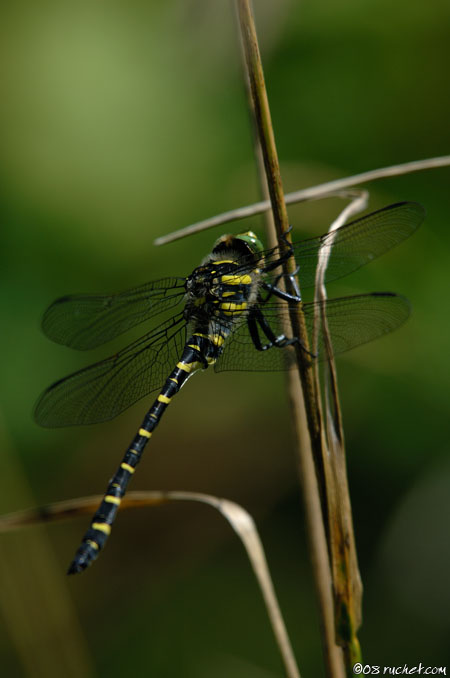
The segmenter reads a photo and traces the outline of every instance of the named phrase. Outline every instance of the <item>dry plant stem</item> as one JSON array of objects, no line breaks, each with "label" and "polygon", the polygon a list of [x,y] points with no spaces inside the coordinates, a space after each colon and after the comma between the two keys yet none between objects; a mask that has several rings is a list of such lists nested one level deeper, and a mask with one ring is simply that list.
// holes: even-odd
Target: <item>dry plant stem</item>
[{"label": "dry plant stem", "polygon": [[[128,508],[140,508],[144,506],[156,506],[175,501],[191,501],[209,505],[217,510],[230,524],[240,539],[246,551],[265,603],[269,618],[288,678],[301,678],[274,590],[262,545],[254,522],[249,514],[241,507],[233,502],[213,496],[199,493],[178,491],[160,492],[132,492],[127,494],[121,505],[121,510]],[[93,496],[56,503],[43,507],[0,517],[0,533],[27,526],[52,521],[56,521],[92,513],[98,505],[102,497]]]},{"label": "dry plant stem", "polygon": [[272,209],[276,228],[279,240],[288,230],[289,225],[284,196],[274,136],[261,61],[253,16],[249,0],[237,0],[238,13],[247,70],[247,75],[250,86],[255,117],[258,134],[262,149]]},{"label": "dry plant stem", "polygon": [[[331,394],[334,404],[334,428],[339,441],[343,444],[344,436],[342,421],[342,416],[337,386],[337,375],[324,307],[318,304],[314,320],[313,341],[313,352],[317,352],[317,341],[319,326],[322,326],[327,343],[329,382],[331,389]],[[336,193],[340,198],[352,200],[349,206],[343,209],[339,215],[330,226],[328,233],[336,233],[346,222],[349,218],[364,210],[367,206],[369,197],[368,191],[361,189],[354,189],[350,191],[343,190]],[[332,249],[327,247],[326,253],[319,251],[315,282],[315,292],[314,297],[316,302],[325,302],[327,298],[325,283],[325,276]],[[315,363],[314,372],[317,390],[320,391],[319,364]],[[319,318],[319,308],[321,310]]]},{"label": "dry plant stem", "polygon": [[[256,122],[262,149],[274,220],[278,238],[282,250],[287,247],[282,241],[283,237],[289,241],[289,222],[285,203],[277,153],[271,120],[254,22],[249,0],[237,0],[239,17],[244,47],[247,68],[254,106]],[[312,370],[304,358],[304,352],[301,347],[297,345],[296,349],[301,365],[301,372],[305,382],[304,387],[309,393],[310,399],[314,401],[314,391]],[[292,319],[294,336],[298,336],[304,347],[308,347],[309,342],[303,318],[293,312]],[[316,407],[307,408],[308,424],[311,436],[315,440],[320,439],[320,421],[317,416]],[[286,274],[292,274],[295,269],[295,263],[291,256],[283,269]]]},{"label": "dry plant stem", "polygon": [[[335,634],[333,608],[330,590],[327,584],[332,579],[328,558],[326,539],[313,460],[302,391],[297,369],[293,365],[287,373],[287,387],[294,425],[300,476],[302,484],[306,520],[309,525],[308,536],[309,549],[313,563],[313,567],[325,585],[318,587],[318,593],[322,598],[320,605],[327,617],[321,624],[321,637],[326,637],[325,646],[337,655],[331,659],[330,663],[342,667],[341,649],[334,644]],[[255,112],[248,74],[245,68],[242,35],[240,34],[241,53],[243,60],[245,85],[253,135],[254,152],[261,198],[269,200],[269,191],[264,166],[264,159],[256,125]],[[275,247],[277,243],[273,214],[271,210],[264,212],[266,237],[268,246]],[[289,335],[289,324],[286,320],[285,334]],[[281,288],[285,288],[283,278],[279,283]],[[343,670],[338,678],[344,678]]]},{"label": "dry plant stem", "polygon": [[[327,440],[330,454],[325,464],[325,468],[328,505],[328,523],[330,556],[332,567],[336,633],[339,644],[343,646],[348,670],[357,662],[361,660],[357,631],[361,623],[362,586],[358,565],[346,469],[344,435],[337,383],[337,375],[323,303],[317,305],[318,311],[315,318],[313,349],[317,351],[316,340],[320,325],[328,356],[325,366],[325,392]],[[367,205],[369,195],[367,191],[355,191],[352,201],[341,213],[328,230],[332,236],[350,217],[363,210]],[[327,297],[324,281],[330,255],[332,250],[328,247],[319,253],[315,285],[315,302],[326,302]],[[319,390],[319,368],[318,363],[315,367],[316,384]]]},{"label": "dry plant stem", "polygon": [[[334,644],[335,632],[332,600],[330,590],[327,584],[331,578],[327,549],[326,539],[312,454],[302,390],[296,367],[292,366],[287,373],[287,388],[294,426],[294,437],[296,441],[300,476],[302,484],[302,494],[304,501],[306,521],[309,525],[308,542],[314,570],[319,573],[318,577],[324,582],[323,586],[317,587],[319,596],[323,596],[319,604],[327,618],[321,622],[321,637],[326,637],[325,646],[337,655],[331,659],[330,663],[342,667],[341,650]],[[268,200],[269,194],[261,145],[258,136],[251,90],[247,72],[244,67],[244,77],[253,133],[254,151],[261,197]],[[272,210],[264,212],[266,237],[268,246],[274,248],[277,244],[276,233]],[[289,323],[285,321],[287,327],[283,330],[289,335]],[[243,59],[244,55],[241,35],[240,45]],[[284,289],[284,279],[278,284]],[[343,670],[338,678],[344,678]]]},{"label": "dry plant stem", "polygon": [[261,542],[253,520],[250,515],[234,502],[223,501],[220,509],[240,538],[243,543],[260,586],[274,633],[285,665],[286,673],[289,678],[300,678],[300,674],[284,623],[278,603]]},{"label": "dry plant stem", "polygon": [[[238,13],[257,127],[261,144],[275,225],[281,250],[287,247],[285,241],[289,239],[288,232],[289,225],[276,148],[253,16],[249,0],[237,0]],[[304,448],[313,451],[315,465],[319,479],[323,477],[323,457],[326,453],[320,413],[312,368],[308,360],[305,360],[305,349],[309,343],[301,307],[299,304],[298,312],[295,308],[290,314],[293,336],[299,337],[300,343],[295,346],[302,386],[311,446]],[[310,541],[315,549],[312,559],[315,564],[314,573],[321,606],[322,627],[328,626],[328,632],[323,633],[324,646],[328,676],[343,676],[341,658],[335,647],[334,637],[331,590],[331,577],[322,576],[327,573],[327,556],[326,549],[320,549],[315,546],[317,538],[315,534],[310,534]],[[292,274],[295,269],[295,262],[291,256],[284,267],[284,274]],[[317,493],[317,485],[309,486],[309,492],[316,492],[317,503],[320,504]],[[288,291],[293,291],[290,279],[286,278]],[[310,480],[306,475],[303,479],[304,486]],[[316,562],[324,558],[326,563]],[[310,523],[309,528],[315,527]],[[320,516],[320,509],[316,515]]]},{"label": "dry plant stem", "polygon": [[[326,637],[325,645],[338,655],[329,662],[342,667],[340,648],[334,645],[335,632],[332,600],[330,590],[327,584],[331,578],[325,533],[315,471],[312,456],[311,446],[308,430],[303,395],[296,367],[292,366],[287,373],[287,388],[291,410],[293,414],[294,432],[305,511],[305,520],[310,525],[307,531],[309,551],[311,555],[313,568],[325,585],[317,587],[318,595],[322,597],[320,606],[326,616],[325,620],[321,622],[321,635]],[[262,199],[269,200],[269,194],[261,145],[257,133],[255,114],[248,75],[244,67],[244,78],[253,134],[254,150],[260,192]],[[264,212],[267,245],[274,248],[277,244],[276,234],[272,210]],[[245,59],[241,35],[240,41],[242,58]],[[289,323],[285,320],[286,328],[282,330],[289,334]],[[284,289],[284,280],[280,279],[279,286]],[[345,678],[342,670],[340,678]]]},{"label": "dry plant stem", "polygon": [[305,419],[303,393],[296,372],[289,370],[289,395],[294,415],[293,419],[297,441],[299,471],[305,514],[305,519],[310,558],[315,582],[316,594],[318,598],[321,635],[327,671],[327,675],[333,678],[345,678],[345,673],[342,650],[336,643],[335,620],[331,582],[332,580],[327,543],[316,473],[311,448],[311,442],[306,428],[303,424]]},{"label": "dry plant stem", "polygon": [[[383,178],[402,175],[409,173],[442,167],[450,166],[450,155],[405,163],[369,171],[286,194],[284,202],[288,205],[304,201],[328,197],[343,189]],[[156,239],[154,245],[162,245],[201,231],[217,226],[253,216],[263,213],[271,209],[271,204],[268,199],[254,204],[231,210],[188,226]]]},{"label": "dry plant stem", "polygon": [[[257,170],[257,175],[259,187],[259,191],[262,198],[270,202],[270,198],[266,176],[264,168],[264,159],[256,123],[256,119],[254,105],[248,73],[245,66],[245,54],[241,31],[239,37],[240,52],[246,96],[252,133],[253,148]],[[269,242],[269,246],[274,247],[276,244],[276,234],[272,210],[264,212],[265,231]]]}]

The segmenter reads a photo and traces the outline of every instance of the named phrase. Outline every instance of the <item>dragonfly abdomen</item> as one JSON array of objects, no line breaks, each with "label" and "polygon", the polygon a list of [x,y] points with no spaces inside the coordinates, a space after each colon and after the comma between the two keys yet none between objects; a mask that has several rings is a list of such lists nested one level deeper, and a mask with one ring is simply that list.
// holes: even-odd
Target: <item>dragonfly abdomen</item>
[{"label": "dragonfly abdomen", "polygon": [[223,331],[218,330],[215,334],[209,335],[199,332],[192,335],[188,340],[179,361],[168,377],[160,392],[145,417],[138,431],[126,452],[119,467],[108,485],[102,501],[96,512],[68,570],[68,574],[79,573],[88,567],[97,557],[104,545],[109,535],[121,502],[146,446],[167,407],[189,377],[200,368],[206,369],[209,365],[214,363],[221,351],[225,336]]}]

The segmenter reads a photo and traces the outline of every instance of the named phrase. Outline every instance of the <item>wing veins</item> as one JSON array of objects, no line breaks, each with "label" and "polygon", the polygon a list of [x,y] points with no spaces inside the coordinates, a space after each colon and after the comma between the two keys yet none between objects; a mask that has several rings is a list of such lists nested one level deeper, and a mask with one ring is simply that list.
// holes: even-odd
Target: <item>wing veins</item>
[{"label": "wing veins", "polygon": [[[102,421],[112,418],[142,397],[159,387],[156,381],[158,377],[163,380],[163,368],[171,369],[172,352],[177,351],[176,338],[185,328],[183,314],[181,313],[166,322],[156,330],[145,335],[123,349],[118,353],[69,375],[54,384],[42,394],[35,408],[35,418],[44,426],[72,425]],[[154,379],[148,382],[148,388],[143,388],[137,381],[136,375],[144,371],[146,361],[141,358],[148,350],[153,365],[165,350],[167,351],[167,358],[159,362],[159,370],[155,370]],[[70,417],[70,403],[76,404],[84,392],[87,401],[78,404],[75,416]],[[121,375],[134,363],[138,365],[127,380],[121,384]],[[111,384],[117,379],[121,386],[117,391],[117,397],[113,396]],[[59,403],[63,409],[62,417],[51,413],[53,409],[57,410]],[[106,409],[102,403],[110,391],[111,400]],[[136,392],[129,391],[133,382],[137,384]],[[129,393],[121,404],[120,397],[125,393]],[[92,390],[98,381],[98,390]]]}]

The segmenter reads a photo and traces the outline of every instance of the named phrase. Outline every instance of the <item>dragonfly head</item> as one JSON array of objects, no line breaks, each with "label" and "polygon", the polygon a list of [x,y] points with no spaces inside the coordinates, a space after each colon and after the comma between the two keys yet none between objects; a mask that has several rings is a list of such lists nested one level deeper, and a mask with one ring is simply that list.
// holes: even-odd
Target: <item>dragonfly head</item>
[{"label": "dragonfly head", "polygon": [[237,251],[243,255],[251,255],[263,253],[263,247],[262,243],[253,231],[248,231],[237,235],[228,234],[220,237],[216,242],[213,249],[213,254],[221,254],[225,253],[229,250]]}]

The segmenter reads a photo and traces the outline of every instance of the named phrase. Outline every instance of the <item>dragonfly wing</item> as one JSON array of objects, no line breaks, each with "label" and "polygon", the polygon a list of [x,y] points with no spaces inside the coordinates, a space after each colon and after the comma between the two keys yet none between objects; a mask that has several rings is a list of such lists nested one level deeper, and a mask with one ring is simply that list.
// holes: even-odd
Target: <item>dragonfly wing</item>
[{"label": "dragonfly wing", "polygon": [[[325,313],[334,356],[380,337],[400,327],[410,315],[410,304],[405,297],[391,293],[372,293],[333,299],[323,302],[303,303],[303,310],[309,337],[311,338],[315,312]],[[273,371],[286,369],[294,362],[294,352],[292,347],[282,348],[273,347],[265,351],[259,351],[255,348],[246,323],[236,329],[226,342],[222,353],[215,367],[216,371],[233,370]],[[286,321],[288,321],[288,308],[276,305],[265,305],[260,308],[276,336],[286,334]],[[319,361],[326,358],[323,329],[319,329],[317,355]],[[268,342],[260,331],[260,335],[263,344]]]},{"label": "dragonfly wing", "polygon": [[[333,355],[337,355],[381,337],[399,328],[409,317],[411,309],[409,301],[403,296],[392,293],[370,293],[333,299],[322,302],[304,304],[305,322],[310,336],[311,336],[315,313],[325,311],[326,321],[331,339]],[[326,357],[323,327],[319,330],[317,351],[318,359],[323,361]]]},{"label": "dragonfly wing", "polygon": [[185,293],[183,278],[163,278],[121,293],[109,295],[73,295],[62,297],[51,304],[44,314],[42,322],[42,328],[47,337],[56,342],[80,350],[91,349],[110,340],[142,322],[147,320],[168,309],[172,308],[182,301]]},{"label": "dragonfly wing", "polygon": [[[217,372],[230,370],[241,371],[279,371],[287,369],[293,363],[294,351],[291,347],[280,349],[275,347],[264,351],[260,351],[256,349],[249,331],[247,323],[245,319],[239,327],[226,339],[223,350],[214,367]],[[267,309],[262,307],[263,314],[276,335],[282,334],[282,316],[278,314],[278,306],[274,305]],[[260,333],[262,344],[267,343],[267,339]]]},{"label": "dragonfly wing", "polygon": [[182,314],[178,314],[118,353],[66,377],[49,387],[40,397],[35,408],[34,416],[37,423],[45,427],[57,427],[75,425],[91,424],[110,420],[150,392],[161,387],[182,351],[186,337],[186,325]]},{"label": "dragonfly wing", "polygon": [[[425,216],[425,209],[417,202],[403,202],[394,204],[364,216],[345,225],[333,232],[314,238],[293,243],[293,253],[299,268],[299,277],[301,289],[314,286],[319,250],[330,256],[325,276],[327,282],[346,276],[377,258],[409,237],[421,224]],[[280,257],[278,247],[263,253],[267,265]]]}]

